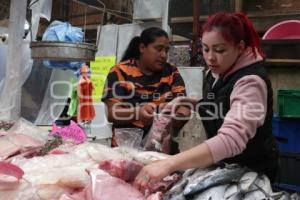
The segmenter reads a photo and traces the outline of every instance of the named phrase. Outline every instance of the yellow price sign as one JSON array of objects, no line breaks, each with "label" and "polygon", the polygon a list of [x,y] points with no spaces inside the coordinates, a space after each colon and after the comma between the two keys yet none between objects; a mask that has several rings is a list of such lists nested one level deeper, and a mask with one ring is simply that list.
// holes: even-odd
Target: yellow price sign
[{"label": "yellow price sign", "polygon": [[114,56],[99,56],[101,57],[96,57],[95,61],[91,62],[90,63],[90,67],[92,74],[90,80],[93,82],[94,88],[92,96],[94,102],[100,102],[102,95],[103,90],[106,79],[107,76],[112,66],[114,66],[116,62],[116,57]]}]

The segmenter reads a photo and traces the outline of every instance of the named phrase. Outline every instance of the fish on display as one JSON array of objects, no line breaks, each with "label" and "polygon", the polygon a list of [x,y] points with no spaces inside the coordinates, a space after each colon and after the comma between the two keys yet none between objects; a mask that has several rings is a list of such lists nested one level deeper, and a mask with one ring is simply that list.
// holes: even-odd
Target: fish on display
[{"label": "fish on display", "polygon": [[[219,200],[224,199],[224,195],[225,189],[229,186],[227,185],[221,185],[213,187],[212,187],[194,196],[191,200]],[[189,197],[188,199],[190,199]]]},{"label": "fish on display", "polygon": [[201,176],[194,180],[186,186],[183,192],[184,196],[189,197],[190,197],[207,189],[214,186],[223,185],[230,183],[237,182],[239,181],[241,177],[248,169],[235,164],[231,164],[233,165],[227,165],[226,167],[222,168],[218,168],[205,174],[204,176]]},{"label": "fish on display", "polygon": [[211,170],[210,168],[203,169],[199,168],[200,169],[189,169],[184,172],[182,176],[182,179],[176,184],[165,194],[164,199],[165,200],[184,200],[186,199],[184,195],[183,196],[183,191],[188,183],[192,182],[194,180],[199,177],[203,176]]},{"label": "fish on display", "polygon": [[234,183],[229,185],[228,186],[225,190],[224,195],[224,199],[229,200],[237,200],[241,199],[240,196],[240,188],[238,183]]},{"label": "fish on display", "polygon": [[182,175],[182,179],[169,190],[164,196],[163,200],[217,200],[221,199],[230,200],[263,200],[300,200],[299,194],[295,193],[291,195],[286,192],[273,192],[270,181],[267,176],[250,170],[247,168],[234,164],[223,167],[212,167],[205,169],[190,169],[185,171]]}]

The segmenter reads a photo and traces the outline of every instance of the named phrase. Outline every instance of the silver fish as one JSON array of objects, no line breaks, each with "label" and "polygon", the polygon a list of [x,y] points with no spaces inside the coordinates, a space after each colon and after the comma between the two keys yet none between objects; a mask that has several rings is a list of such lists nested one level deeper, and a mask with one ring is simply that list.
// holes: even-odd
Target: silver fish
[{"label": "silver fish", "polygon": [[205,174],[205,175],[198,178],[194,180],[186,186],[184,191],[183,193],[186,197],[190,197],[207,189],[208,188],[215,186],[221,185],[234,182],[235,180],[237,183],[240,178],[247,170],[246,168],[242,168],[237,165],[229,165],[224,168],[218,168]]},{"label": "silver fish", "polygon": [[230,184],[225,190],[224,195],[224,199],[229,200],[239,200],[240,198],[240,190],[237,183],[233,184]]},{"label": "silver fish", "polygon": [[189,169],[184,172],[180,181],[175,184],[164,196],[164,200],[184,200],[186,199],[183,194],[183,191],[187,184],[196,178],[205,174],[208,172],[208,169],[198,169],[192,168],[194,169]]},{"label": "silver fish", "polygon": [[273,194],[274,199],[279,200],[291,200],[290,194],[284,191],[280,192],[279,192],[274,195]]},{"label": "silver fish", "polygon": [[298,193],[294,193],[292,194],[291,194],[290,198],[291,196],[291,200],[300,200],[300,194]]},{"label": "silver fish", "polygon": [[[220,200],[224,199],[224,195],[225,189],[229,186],[227,185],[220,185],[208,189],[204,191],[203,192],[196,195],[191,199],[193,200]],[[190,199],[189,197],[188,199]]]},{"label": "silver fish", "polygon": [[188,182],[188,180],[186,179],[181,179],[178,183],[171,188],[164,196],[164,200],[185,200],[185,198],[183,194],[183,191]]},{"label": "silver fish", "polygon": [[265,175],[262,175],[260,176],[256,179],[254,185],[253,183],[254,188],[259,190],[261,191],[268,197],[272,196],[273,192],[269,178]]},{"label": "silver fish", "polygon": [[255,186],[253,186],[253,185],[258,177],[258,174],[255,172],[251,171],[243,174],[243,176],[242,176],[237,184],[232,184],[225,190],[224,199],[229,200],[237,200],[242,199],[245,195],[246,194],[254,191],[259,189]]},{"label": "silver fish", "polygon": [[253,190],[255,191],[249,192],[246,194],[245,195],[242,199],[245,200],[272,200],[272,198],[268,198],[262,191],[258,190]]},{"label": "silver fish", "polygon": [[239,181],[239,185],[238,186],[240,190],[241,193],[246,193],[250,191],[251,189],[252,184],[254,184],[254,183],[258,177],[258,174],[256,172],[250,171],[251,172],[247,172],[243,175]]}]

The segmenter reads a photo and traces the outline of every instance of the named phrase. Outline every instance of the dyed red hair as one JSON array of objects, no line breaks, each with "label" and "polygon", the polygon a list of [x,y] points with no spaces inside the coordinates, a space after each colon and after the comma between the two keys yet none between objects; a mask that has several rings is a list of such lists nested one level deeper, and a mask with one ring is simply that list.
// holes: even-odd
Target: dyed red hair
[{"label": "dyed red hair", "polygon": [[256,58],[257,54],[257,50],[260,55],[264,57],[264,54],[260,46],[260,40],[258,35],[254,28],[252,23],[246,15],[242,13],[229,13],[219,12],[209,17],[205,23],[203,27],[203,33],[211,31],[215,28],[219,29],[224,39],[229,42],[233,42],[234,44],[238,44],[242,39],[245,43],[245,47],[251,47],[252,51]]}]

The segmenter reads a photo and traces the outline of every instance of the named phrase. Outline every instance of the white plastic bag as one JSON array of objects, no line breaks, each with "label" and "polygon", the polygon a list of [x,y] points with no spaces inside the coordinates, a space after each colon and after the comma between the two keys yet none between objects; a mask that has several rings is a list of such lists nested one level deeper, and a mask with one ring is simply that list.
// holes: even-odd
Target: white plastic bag
[{"label": "white plastic bag", "polygon": [[164,114],[159,114],[154,117],[154,120],[151,128],[147,136],[144,140],[143,145],[144,143],[144,150],[151,151],[156,151],[166,153],[170,153],[170,151],[171,137],[173,132],[172,119],[172,115]]},{"label": "white plastic bag", "polygon": [[115,138],[117,143],[119,147],[124,148],[122,147],[128,148],[139,149],[140,147],[143,135],[144,130],[137,128],[116,128],[115,131]]}]

